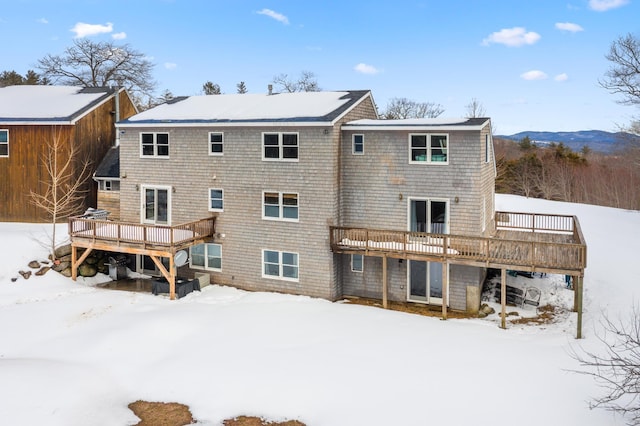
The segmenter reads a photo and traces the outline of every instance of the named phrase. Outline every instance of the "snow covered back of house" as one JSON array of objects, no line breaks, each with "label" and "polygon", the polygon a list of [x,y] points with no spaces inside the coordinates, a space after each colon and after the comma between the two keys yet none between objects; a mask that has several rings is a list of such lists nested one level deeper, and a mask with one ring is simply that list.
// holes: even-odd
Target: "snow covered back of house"
[{"label": "snow covered back of house", "polygon": [[[627,322],[638,299],[638,254],[640,250],[640,212],[498,195],[496,206],[500,210],[578,215],[588,246],[588,264],[585,277],[584,340],[575,340],[576,314],[571,311],[573,296],[560,276],[537,278],[509,277],[537,284],[543,291],[541,304],[550,303],[565,309],[554,324],[520,325],[509,322],[506,330],[500,329],[497,313],[483,319],[440,319],[351,304],[273,293],[253,293],[212,285],[172,302],[165,296],[100,289],[96,285],[102,278],[73,281],[53,272],[26,280],[17,274],[33,259],[46,259],[47,225],[0,223],[0,423],[10,425],[128,425],[139,421],[126,406],[137,399],[188,404],[199,425],[221,425],[222,420],[239,415],[258,415],[271,420],[298,419],[310,426],[337,425],[564,425],[596,426],[625,424],[625,419],[606,411],[588,409],[588,400],[604,392],[591,377],[570,372],[580,367],[570,355],[571,349],[604,350],[596,336],[602,332],[601,315]],[[535,308],[508,308],[524,316],[535,316]]]}]

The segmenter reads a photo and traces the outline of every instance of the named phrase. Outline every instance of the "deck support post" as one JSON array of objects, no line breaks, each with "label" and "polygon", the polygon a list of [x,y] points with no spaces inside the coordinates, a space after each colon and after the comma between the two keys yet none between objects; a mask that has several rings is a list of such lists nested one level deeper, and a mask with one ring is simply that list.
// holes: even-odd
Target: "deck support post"
[{"label": "deck support post", "polygon": [[383,256],[382,259],[383,263],[382,268],[382,290],[383,308],[386,309],[388,308],[388,291],[387,268],[387,256]]},{"label": "deck support post", "polygon": [[86,248],[84,252],[80,258],[77,258],[77,247],[72,245],[72,280],[76,281],[77,277],[77,268],[89,255],[92,252],[93,248],[91,247]]},{"label": "deck support post", "polygon": [[448,261],[443,262],[442,279],[442,320],[447,320],[448,290],[448,273],[449,265]]},{"label": "deck support post", "polygon": [[170,266],[170,278],[171,278],[169,282],[170,286],[170,300],[175,300],[176,296],[176,269],[175,265],[174,256],[170,256],[169,258]]},{"label": "deck support post", "polygon": [[77,281],[77,247],[73,245],[72,244],[71,251],[71,277],[73,281]]},{"label": "deck support post", "polygon": [[501,271],[501,328],[506,330],[506,287],[507,271],[503,268]]},{"label": "deck support post", "polygon": [[576,308],[577,316],[577,325],[576,338],[581,340],[582,336],[582,327],[583,305],[583,276],[574,276],[574,296]]}]

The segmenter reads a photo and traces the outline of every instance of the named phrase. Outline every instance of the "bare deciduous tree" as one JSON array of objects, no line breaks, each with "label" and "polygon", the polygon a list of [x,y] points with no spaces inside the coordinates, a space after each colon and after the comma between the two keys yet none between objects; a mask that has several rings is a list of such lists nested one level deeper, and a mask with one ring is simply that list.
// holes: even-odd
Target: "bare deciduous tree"
[{"label": "bare deciduous tree", "polygon": [[636,306],[627,321],[614,321],[604,314],[602,321],[603,332],[596,335],[601,344],[601,352],[572,349],[571,356],[580,363],[582,370],[574,370],[574,372],[593,377],[604,391],[604,395],[593,398],[590,404],[591,408],[600,407],[627,416],[630,425],[640,425],[640,312]]},{"label": "bare deciduous tree", "polygon": [[65,50],[62,55],[53,55],[49,54],[39,60],[36,67],[41,71],[41,75],[55,83],[87,87],[95,87],[116,86],[125,87],[134,98],[139,100],[138,104],[143,104],[142,98],[152,97],[156,84],[152,77],[153,65],[146,55],[132,48],[128,45],[117,45],[111,42],[94,42],[84,38],[75,40],[73,45]]},{"label": "bare deciduous tree", "polygon": [[277,91],[290,93],[299,92],[316,92],[321,91],[314,73],[309,71],[302,71],[299,78],[296,80],[291,79],[287,74],[281,74],[274,76],[272,83],[276,86]]},{"label": "bare deciduous tree", "polygon": [[640,40],[632,34],[628,34],[619,38],[613,42],[606,57],[613,65],[606,73],[604,79],[600,80],[600,85],[611,93],[623,95],[623,98],[618,102],[629,105],[640,105]]},{"label": "bare deciduous tree", "polygon": [[469,104],[465,105],[466,111],[466,118],[477,118],[486,117],[486,111],[484,107],[481,102],[479,102],[476,98],[472,98]]},{"label": "bare deciduous tree", "polygon": [[56,233],[56,223],[60,220],[78,212],[84,198],[86,191],[81,188],[90,176],[90,164],[87,159],[79,164],[77,147],[72,144],[67,150],[63,143],[60,130],[53,128],[51,139],[47,144],[47,151],[42,160],[46,172],[41,183],[43,192],[30,191],[31,202],[46,213],[50,217],[53,229],[51,239],[51,255],[55,257]]},{"label": "bare deciduous tree", "polygon": [[385,119],[427,118],[435,118],[439,116],[444,112],[444,108],[439,104],[428,102],[418,102],[404,98],[392,98],[388,103],[385,111],[380,115]]}]

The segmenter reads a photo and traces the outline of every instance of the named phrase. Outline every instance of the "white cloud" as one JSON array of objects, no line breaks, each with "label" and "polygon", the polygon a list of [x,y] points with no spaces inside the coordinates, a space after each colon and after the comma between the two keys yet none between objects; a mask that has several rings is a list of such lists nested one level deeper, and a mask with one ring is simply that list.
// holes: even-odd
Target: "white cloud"
[{"label": "white cloud", "polygon": [[112,38],[116,40],[121,40],[126,39],[127,36],[125,32],[118,32],[120,33],[116,33],[112,34]]},{"label": "white cloud", "polygon": [[593,10],[601,12],[616,8],[621,7],[629,3],[629,0],[589,0],[589,7]]},{"label": "white cloud", "polygon": [[538,70],[532,70],[524,73],[520,75],[521,78],[525,80],[543,80],[548,78],[547,74],[542,71]]},{"label": "white cloud", "polygon": [[96,24],[90,24],[79,22],[69,31],[76,33],[75,38],[79,38],[105,33],[109,33],[113,31],[113,23],[107,23],[106,25]]},{"label": "white cloud", "polygon": [[482,41],[482,44],[486,46],[493,43],[502,44],[512,47],[518,47],[526,44],[529,45],[536,43],[541,37],[538,33],[532,31],[528,32],[522,27],[516,27],[508,29],[503,29],[490,35]]},{"label": "white cloud", "polygon": [[567,74],[566,73],[563,73],[556,75],[554,78],[555,81],[562,82],[567,81],[569,78]]},{"label": "white cloud", "polygon": [[354,68],[355,71],[365,74],[376,74],[380,72],[378,69],[371,65],[370,65],[363,63],[358,63]]},{"label": "white cloud", "polygon": [[580,25],[572,23],[566,22],[562,23],[560,22],[555,24],[556,29],[563,30],[563,31],[576,32],[584,31],[584,30]]},{"label": "white cloud", "polygon": [[284,15],[269,9],[264,8],[256,13],[267,16],[272,18],[288,26],[289,22],[288,18]]},{"label": "white cloud", "polygon": [[164,67],[169,70],[172,70],[176,68],[177,66],[177,64],[176,63],[166,62],[165,64],[164,62]]},{"label": "white cloud", "polygon": [[43,24],[47,24],[49,23],[47,19],[45,18],[41,18],[37,20],[37,22]]}]

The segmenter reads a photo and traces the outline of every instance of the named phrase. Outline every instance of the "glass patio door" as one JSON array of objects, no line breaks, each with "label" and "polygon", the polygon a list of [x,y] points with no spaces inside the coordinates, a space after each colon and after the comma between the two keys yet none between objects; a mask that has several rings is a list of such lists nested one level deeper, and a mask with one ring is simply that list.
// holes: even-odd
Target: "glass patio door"
[{"label": "glass patio door", "polygon": [[[433,262],[410,260],[408,264],[408,300],[432,304],[442,304],[443,286],[443,263]],[[448,202],[444,200],[418,199],[409,199],[409,214],[408,227],[410,231],[443,234],[448,233]]]},{"label": "glass patio door", "polygon": [[169,224],[170,200],[170,193],[169,188],[163,187],[148,187],[143,186],[142,193],[143,200],[142,201],[143,206],[142,211],[142,222],[144,223],[165,225]]}]

